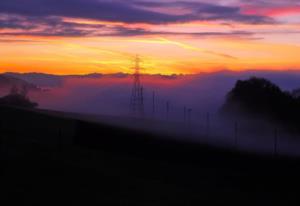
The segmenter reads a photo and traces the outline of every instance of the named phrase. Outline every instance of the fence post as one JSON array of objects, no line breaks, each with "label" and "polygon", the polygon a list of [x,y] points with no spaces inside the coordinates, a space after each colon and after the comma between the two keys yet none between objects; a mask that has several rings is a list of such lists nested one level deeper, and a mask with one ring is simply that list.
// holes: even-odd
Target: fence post
[{"label": "fence post", "polygon": [[153,91],[152,96],[152,113],[154,119],[155,117],[155,91]]},{"label": "fence post", "polygon": [[192,118],[191,114],[192,116],[192,110],[190,107],[188,110],[188,127],[191,127],[191,123],[192,119],[190,118]]},{"label": "fence post", "polygon": [[170,103],[168,100],[166,103],[166,119],[169,120],[170,104]]},{"label": "fence post", "polygon": [[184,124],[186,124],[186,118],[187,114],[185,113],[187,113],[187,109],[185,105],[184,108]]},{"label": "fence post", "polygon": [[206,133],[209,138],[210,135],[210,115],[211,114],[207,113],[206,118]]}]

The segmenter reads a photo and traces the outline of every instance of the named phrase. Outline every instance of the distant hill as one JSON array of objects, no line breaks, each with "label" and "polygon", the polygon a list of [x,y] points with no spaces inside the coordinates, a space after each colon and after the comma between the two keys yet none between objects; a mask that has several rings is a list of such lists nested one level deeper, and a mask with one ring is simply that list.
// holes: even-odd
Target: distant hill
[{"label": "distant hill", "polygon": [[[281,87],[284,90],[292,90],[300,87],[300,71],[295,70],[285,71],[277,71],[251,70],[243,71],[235,72],[237,71],[223,70],[225,71],[209,72],[205,72],[197,74],[190,75],[174,74],[170,75],[156,74],[143,74],[144,77],[150,76],[159,79],[168,80],[172,80],[180,78],[190,77],[196,81],[199,80],[200,83],[210,81],[210,80],[218,84],[222,82],[224,86],[228,88],[232,86],[236,80],[249,78],[251,76],[257,76],[265,78],[270,80]],[[106,74],[98,73],[71,75],[58,75],[42,73],[18,73],[8,72],[3,74],[7,76],[18,78],[41,87],[58,87],[62,86],[65,80],[69,78],[88,78],[92,79],[105,77],[116,78],[127,78],[130,74],[119,72],[121,73]]]},{"label": "distant hill", "polygon": [[3,75],[8,76],[13,78],[17,78],[30,83],[37,85],[41,87],[57,87],[62,85],[63,83],[63,76],[54,75],[50,74],[38,73],[6,73]]},{"label": "distant hill", "polygon": [[[58,75],[42,73],[20,73],[6,72],[8,73],[4,73],[4,75],[20,79],[42,87],[61,87],[66,79],[71,78],[90,78],[94,79],[95,78],[99,78],[103,77],[103,74],[99,73],[94,73],[83,75]],[[116,77],[120,77],[122,73],[118,73]]]},{"label": "distant hill", "polygon": [[[58,75],[42,73],[18,73],[8,72],[3,74],[5,74],[5,75],[16,78],[32,83],[41,87],[58,87],[63,86],[64,81],[70,78],[80,78],[95,79],[104,77],[115,78],[125,78],[131,75],[129,74],[120,72],[118,73],[107,74],[97,73],[84,74],[80,75],[81,74],[75,75]],[[179,77],[183,75],[175,75],[177,74],[169,75],[156,74],[152,75],[148,74],[143,74],[144,77],[151,76],[159,79],[163,79],[170,80],[175,79]]]},{"label": "distant hill", "polygon": [[19,87],[26,87],[28,91],[38,91],[40,90],[39,87],[34,84],[28,82],[22,79],[17,78],[9,75],[3,74],[1,74],[0,77],[0,88],[3,89],[10,89],[14,86]]}]

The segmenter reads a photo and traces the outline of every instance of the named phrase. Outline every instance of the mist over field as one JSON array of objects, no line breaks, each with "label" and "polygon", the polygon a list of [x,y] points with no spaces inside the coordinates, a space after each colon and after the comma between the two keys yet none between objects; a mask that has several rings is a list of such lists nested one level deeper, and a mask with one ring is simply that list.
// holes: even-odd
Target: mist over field
[{"label": "mist over field", "polygon": [[[146,116],[152,117],[152,96],[155,91],[155,117],[163,119],[166,115],[166,101],[170,102],[170,114],[173,120],[182,119],[184,106],[193,110],[193,118],[196,118],[203,113],[217,113],[224,102],[226,95],[234,86],[237,80],[246,79],[252,76],[262,77],[268,79],[279,86],[283,91],[291,91],[300,87],[300,73],[296,72],[265,72],[259,71],[235,72],[223,71],[225,72],[207,73],[192,75],[167,76],[155,75],[143,75],[141,79],[144,89],[144,96],[145,112]],[[23,78],[49,90],[38,93],[32,93],[31,96],[39,102],[41,108],[51,109],[71,112],[101,114],[112,115],[128,115],[130,111],[129,107],[133,78],[129,75],[104,75],[100,76],[74,77],[75,76],[62,77],[53,77],[48,79],[48,86],[46,81],[39,85],[39,79],[42,77],[29,78]]]},{"label": "mist over field", "polygon": [[[142,75],[141,80],[144,90],[144,103],[145,115],[143,121],[131,121],[130,102],[133,80],[133,76],[121,73],[108,75],[99,74],[62,76],[39,74],[18,74],[10,73],[9,75],[38,86],[42,90],[29,92],[30,98],[39,103],[39,108],[43,109],[74,113],[89,120],[123,126],[170,134],[171,136],[180,138],[188,136],[186,140],[206,142],[216,145],[235,147],[236,143],[235,136],[239,136],[239,148],[273,152],[274,129],[280,130],[279,135],[287,144],[281,143],[283,151],[295,154],[299,154],[297,147],[300,143],[294,135],[289,133],[279,125],[273,122],[242,117],[220,117],[219,112],[226,100],[226,96],[232,89],[238,80],[246,80],[253,76],[265,78],[277,85],[284,91],[290,91],[300,88],[300,72],[294,71],[248,71],[242,72],[222,71],[213,73],[205,73],[193,75],[173,75],[169,76],[159,75]],[[191,110],[190,116],[184,114],[184,107]],[[153,113],[153,91],[155,95],[155,110]],[[167,102],[169,102],[169,112],[167,112]]]}]

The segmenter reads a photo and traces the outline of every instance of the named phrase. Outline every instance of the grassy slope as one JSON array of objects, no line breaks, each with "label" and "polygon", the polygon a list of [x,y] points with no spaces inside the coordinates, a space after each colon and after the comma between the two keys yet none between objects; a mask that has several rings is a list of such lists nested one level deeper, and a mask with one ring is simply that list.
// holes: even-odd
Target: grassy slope
[{"label": "grassy slope", "polygon": [[257,156],[232,152],[206,146],[172,141],[140,131],[136,131],[91,123],[47,115],[37,112],[11,108],[0,107],[1,165],[2,169],[1,185],[5,190],[2,199],[34,205],[52,205],[64,202],[68,205],[120,205],[197,205],[206,205],[290,205],[297,200],[299,182],[300,166],[298,159],[288,159]]}]

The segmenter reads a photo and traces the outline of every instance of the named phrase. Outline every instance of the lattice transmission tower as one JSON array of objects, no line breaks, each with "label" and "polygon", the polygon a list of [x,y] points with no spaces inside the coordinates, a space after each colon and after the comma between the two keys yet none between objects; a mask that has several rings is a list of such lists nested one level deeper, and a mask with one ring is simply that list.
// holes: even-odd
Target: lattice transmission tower
[{"label": "lattice transmission tower", "polygon": [[140,78],[140,63],[141,61],[138,55],[135,58],[135,62],[133,78],[134,79],[130,103],[130,107],[132,115],[136,117],[143,117],[144,115],[144,98],[143,93],[144,93]]}]

